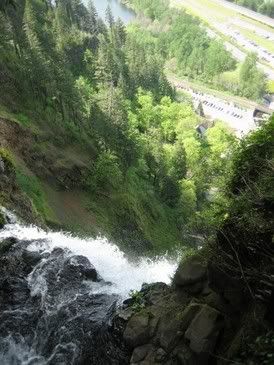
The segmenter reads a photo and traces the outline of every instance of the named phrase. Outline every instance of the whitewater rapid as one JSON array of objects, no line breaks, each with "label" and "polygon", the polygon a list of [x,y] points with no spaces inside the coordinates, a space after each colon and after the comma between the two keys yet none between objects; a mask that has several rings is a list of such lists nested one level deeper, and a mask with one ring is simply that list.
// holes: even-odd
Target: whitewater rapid
[{"label": "whitewater rapid", "polygon": [[27,226],[17,222],[14,218],[11,223],[6,225],[4,229],[0,231],[0,240],[9,237],[14,237],[22,241],[31,240],[35,242],[28,246],[28,250],[33,251],[40,251],[51,252],[57,247],[70,250],[72,254],[81,255],[87,257],[92,264],[106,282],[111,282],[112,284],[99,289],[102,291],[117,294],[124,298],[128,297],[131,290],[140,290],[143,283],[162,282],[169,284],[178,264],[178,259],[171,259],[166,255],[152,259],[145,258],[141,258],[129,260],[123,252],[114,244],[110,242],[104,237],[90,238],[80,238],[65,232],[60,232],[46,231],[34,226]]}]

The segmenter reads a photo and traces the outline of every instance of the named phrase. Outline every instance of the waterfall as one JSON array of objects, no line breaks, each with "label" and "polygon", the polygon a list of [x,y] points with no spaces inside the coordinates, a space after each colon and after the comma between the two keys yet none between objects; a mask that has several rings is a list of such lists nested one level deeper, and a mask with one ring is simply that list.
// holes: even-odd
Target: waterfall
[{"label": "waterfall", "polygon": [[[129,294],[130,290],[139,290],[143,283],[162,282],[169,283],[177,265],[177,259],[170,260],[167,255],[153,259],[143,258],[130,259],[114,244],[103,237],[91,238],[80,238],[65,232],[46,231],[34,226],[27,226],[19,223],[14,216],[10,216],[10,222],[0,232],[0,242],[11,237],[17,239],[10,251],[0,258],[0,365],[16,365],[97,364],[124,364],[125,352],[120,344],[113,345],[118,340],[110,320],[116,308]],[[106,343],[112,343],[108,353],[105,349]]]}]

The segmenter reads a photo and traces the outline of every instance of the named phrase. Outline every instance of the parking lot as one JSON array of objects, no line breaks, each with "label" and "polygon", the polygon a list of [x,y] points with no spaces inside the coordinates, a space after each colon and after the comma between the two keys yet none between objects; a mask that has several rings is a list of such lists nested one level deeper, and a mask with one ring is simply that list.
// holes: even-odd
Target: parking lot
[{"label": "parking lot", "polygon": [[177,83],[176,87],[190,95],[192,98],[194,106],[197,109],[199,105],[201,105],[205,116],[206,117],[211,120],[221,120],[227,124],[235,133],[239,137],[246,135],[250,131],[255,129],[256,125],[253,118],[253,113],[254,109],[250,109],[244,108],[236,104],[202,92],[185,87],[178,83]]}]

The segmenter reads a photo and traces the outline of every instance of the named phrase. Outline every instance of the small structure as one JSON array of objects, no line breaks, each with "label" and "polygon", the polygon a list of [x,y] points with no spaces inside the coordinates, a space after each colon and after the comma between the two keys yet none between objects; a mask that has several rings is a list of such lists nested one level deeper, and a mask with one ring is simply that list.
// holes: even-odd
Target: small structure
[{"label": "small structure", "polygon": [[196,128],[195,128],[200,137],[203,138],[208,128],[209,128],[207,124],[206,123],[202,123],[198,125],[197,124]]}]

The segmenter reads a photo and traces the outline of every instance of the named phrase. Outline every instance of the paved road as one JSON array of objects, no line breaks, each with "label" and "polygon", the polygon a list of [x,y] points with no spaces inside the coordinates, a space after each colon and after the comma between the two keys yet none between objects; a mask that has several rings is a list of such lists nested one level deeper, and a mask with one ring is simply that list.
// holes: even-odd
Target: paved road
[{"label": "paved road", "polygon": [[[247,53],[244,52],[240,49],[231,43],[225,40],[224,44],[225,48],[230,52],[237,61],[242,62],[245,60]],[[268,79],[273,80],[274,80],[274,69],[267,66],[259,62],[258,61],[257,65],[266,75]],[[214,23],[213,25],[219,32],[225,34],[223,35],[228,35],[228,33],[227,28],[223,25],[219,25],[218,23]],[[207,29],[207,34],[212,38],[220,38],[218,34],[210,29]],[[247,51],[251,51],[252,50],[257,52],[257,48],[253,50],[250,46],[247,50]],[[272,56],[273,56],[274,58],[274,54],[272,55],[271,56],[271,60],[273,60]],[[239,39],[235,39],[236,42]],[[273,66],[274,68],[274,63]]]},{"label": "paved road", "polygon": [[251,18],[265,24],[271,26],[269,27],[274,27],[274,19],[271,18],[267,16],[263,15],[251,10],[241,6],[229,2],[225,0],[211,0],[214,2],[218,4],[220,4],[227,8],[231,9],[241,14]]}]

